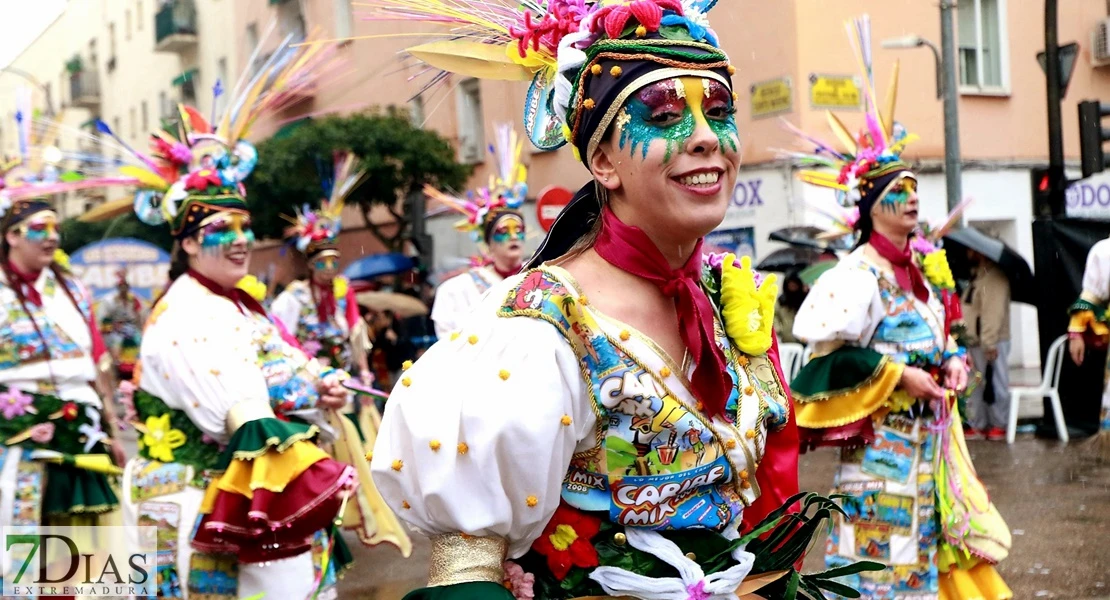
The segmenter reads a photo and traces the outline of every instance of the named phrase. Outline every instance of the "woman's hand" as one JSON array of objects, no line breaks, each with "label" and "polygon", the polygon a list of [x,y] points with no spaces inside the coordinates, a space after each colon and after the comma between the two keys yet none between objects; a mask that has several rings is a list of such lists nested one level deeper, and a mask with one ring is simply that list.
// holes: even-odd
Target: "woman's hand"
[{"label": "woman's hand", "polygon": [[968,369],[967,364],[964,358],[958,356],[954,356],[948,360],[945,366],[945,386],[950,389],[961,393],[968,385]]},{"label": "woman's hand", "polygon": [[373,373],[368,369],[360,369],[359,376],[360,382],[364,385],[369,386],[373,383],[375,379]]},{"label": "woman's hand", "polygon": [[1077,366],[1081,366],[1085,357],[1085,342],[1082,335],[1072,335],[1069,339],[1069,352],[1073,361]]},{"label": "woman's hand", "polygon": [[318,405],[325,408],[338,409],[345,407],[349,400],[350,393],[338,380],[330,379],[321,381],[317,388],[319,393]]},{"label": "woman's hand", "polygon": [[931,374],[919,368],[913,367],[905,367],[903,371],[899,385],[901,389],[914,398],[922,400],[941,400],[944,396],[944,391],[936,382]]}]

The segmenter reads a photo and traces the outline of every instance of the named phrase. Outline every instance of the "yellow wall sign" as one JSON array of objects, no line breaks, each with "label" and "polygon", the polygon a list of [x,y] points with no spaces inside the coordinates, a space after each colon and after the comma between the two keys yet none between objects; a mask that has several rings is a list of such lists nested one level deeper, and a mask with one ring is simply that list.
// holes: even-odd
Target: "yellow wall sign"
[{"label": "yellow wall sign", "polygon": [[850,76],[824,75],[811,74],[809,78],[810,84],[810,103],[813,108],[836,109],[859,109],[862,104],[862,93],[859,85],[854,77]]},{"label": "yellow wall sign", "polygon": [[793,107],[793,94],[791,78],[785,77],[751,84],[751,117],[755,119],[791,111]]}]

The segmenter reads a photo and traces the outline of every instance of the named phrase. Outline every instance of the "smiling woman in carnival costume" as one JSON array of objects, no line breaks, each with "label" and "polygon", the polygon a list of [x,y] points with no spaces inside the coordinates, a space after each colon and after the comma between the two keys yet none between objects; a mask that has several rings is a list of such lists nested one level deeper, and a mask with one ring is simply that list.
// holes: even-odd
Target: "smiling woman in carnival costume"
[{"label": "smiling woman in carnival costume", "polygon": [[866,127],[854,137],[836,116],[827,115],[838,144],[827,144],[801,133],[805,142],[817,144],[816,155],[797,155],[805,164],[829,169],[801,171],[803,181],[836,190],[843,204],[859,206],[857,249],[818,279],[796,317],[793,333],[815,347],[815,356],[792,383],[803,447],[841,446],[841,463],[835,481],[835,492],[843,495],[848,517],[838,517],[826,547],[826,563],[831,569],[864,557],[888,565],[885,571],[861,574],[851,583],[868,599],[926,598],[1007,600],[1013,595],[992,566],[1007,556],[1012,536],[976,476],[963,437],[955,396],[967,387],[968,373],[965,353],[951,337],[954,285],[942,251],[914,233],[918,225],[917,178],[900,156],[910,137],[893,121],[897,68],[884,114],[880,114],[870,73],[870,21],[865,17],[853,22],[854,50],[864,66]]},{"label": "smiling woman in carnival costume", "polygon": [[140,457],[129,462],[125,475],[127,517],[131,523],[155,522],[178,541],[172,562],[159,568],[159,581],[175,596],[203,595],[207,598],[241,598],[263,593],[269,598],[307,598],[333,581],[335,568],[326,546],[341,550],[333,524],[357,482],[356,469],[332,459],[311,441],[320,433],[316,426],[287,421],[290,412],[342,408],[350,396],[340,383],[347,374],[321,365],[284,338],[261,305],[236,285],[247,275],[254,238],[242,183],[257,163],[256,149],[244,139],[251,124],[262,114],[279,110],[331,62],[328,47],[308,46],[292,49],[285,46],[233,91],[228,113],[210,122],[190,107],[180,106],[178,127],[151,135],[152,155],[135,154],[137,163],[124,169],[144,183],[133,202],[138,217],[150,225],[168,224],[175,241],[173,256],[179,275],[152,309],[143,335],[134,401],[140,434]]},{"label": "smiling woman in carnival costume", "polygon": [[44,197],[76,188],[67,183],[35,174],[17,160],[0,167],[0,319],[0,450],[0,526],[86,526],[113,524],[104,519],[118,507],[118,499],[107,476],[119,473],[124,454],[114,440],[115,412],[108,398],[102,399],[94,387],[100,368],[111,366],[96,323],[90,292],[59,261],[58,215]]},{"label": "smiling woman in carnival costume", "polygon": [[519,210],[527,195],[527,170],[520,160],[523,143],[509,123],[497,126],[497,141],[491,147],[491,155],[496,165],[496,174],[491,175],[489,185],[470,194],[465,199],[453,197],[428,186],[425,190],[428,197],[464,215],[465,219],[455,226],[458,230],[469,233],[476,242],[481,242],[485,250],[474,266],[463,273],[445,281],[437,289],[431,316],[438,338],[446,338],[463,323],[464,317],[475,309],[485,292],[506,278],[518,273],[524,258],[525,222]]},{"label": "smiling woman in carnival costume", "polygon": [[[820,577],[801,576],[793,570],[819,524],[836,506],[822,498],[797,495],[797,439],[774,345],[772,309],[777,292],[774,280],[758,281],[747,260],[701,254],[702,238],[723,220],[741,157],[729,61],[706,22],[712,2],[667,0],[602,3],[561,0],[510,8],[508,3],[453,3],[377,0],[377,18],[417,18],[452,24],[460,39],[409,48],[410,53],[439,68],[467,75],[532,80],[524,121],[534,145],[550,151],[568,142],[593,175],[556,222],[526,271],[492,288],[472,315],[405,372],[388,405],[371,463],[377,485],[399,516],[433,539],[429,587],[410,593],[408,599],[627,597],[658,600],[737,598],[759,588],[762,597],[792,599],[799,588],[818,598],[821,588],[847,590]],[[802,511],[780,519],[797,502]],[[770,542],[756,538],[772,529]]]},{"label": "smiling woman in carnival costume", "polygon": [[337,153],[334,160],[335,170],[329,185],[329,198],[322,201],[320,209],[312,212],[306,205],[292,220],[294,225],[286,231],[286,238],[307,260],[309,279],[292,282],[272,303],[271,312],[297,339],[307,352],[330,366],[354,372],[354,367],[365,384],[372,380],[365,353],[357,356],[352,353],[353,335],[365,335],[365,330],[357,328],[361,320],[353,291],[347,278],[338,274],[340,255],[338,242],[345,200],[365,179],[366,171],[359,168],[361,162],[354,154]]}]

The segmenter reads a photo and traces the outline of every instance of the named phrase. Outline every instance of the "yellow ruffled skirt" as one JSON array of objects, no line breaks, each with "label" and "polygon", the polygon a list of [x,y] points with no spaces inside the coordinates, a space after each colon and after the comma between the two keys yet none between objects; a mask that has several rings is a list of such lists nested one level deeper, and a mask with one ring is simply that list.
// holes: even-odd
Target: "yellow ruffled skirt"
[{"label": "yellow ruffled skirt", "polygon": [[992,565],[981,563],[970,569],[954,569],[939,575],[939,600],[1010,600],[1015,596]]}]

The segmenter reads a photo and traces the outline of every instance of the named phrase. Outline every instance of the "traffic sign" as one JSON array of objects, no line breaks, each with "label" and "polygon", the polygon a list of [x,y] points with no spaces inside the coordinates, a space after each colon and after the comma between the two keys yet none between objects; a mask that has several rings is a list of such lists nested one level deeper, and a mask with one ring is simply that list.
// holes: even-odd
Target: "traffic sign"
[{"label": "traffic sign", "polygon": [[541,227],[546,232],[550,230],[559,214],[570,202],[573,197],[573,193],[568,189],[557,186],[551,185],[542,190],[537,198],[537,218]]}]

